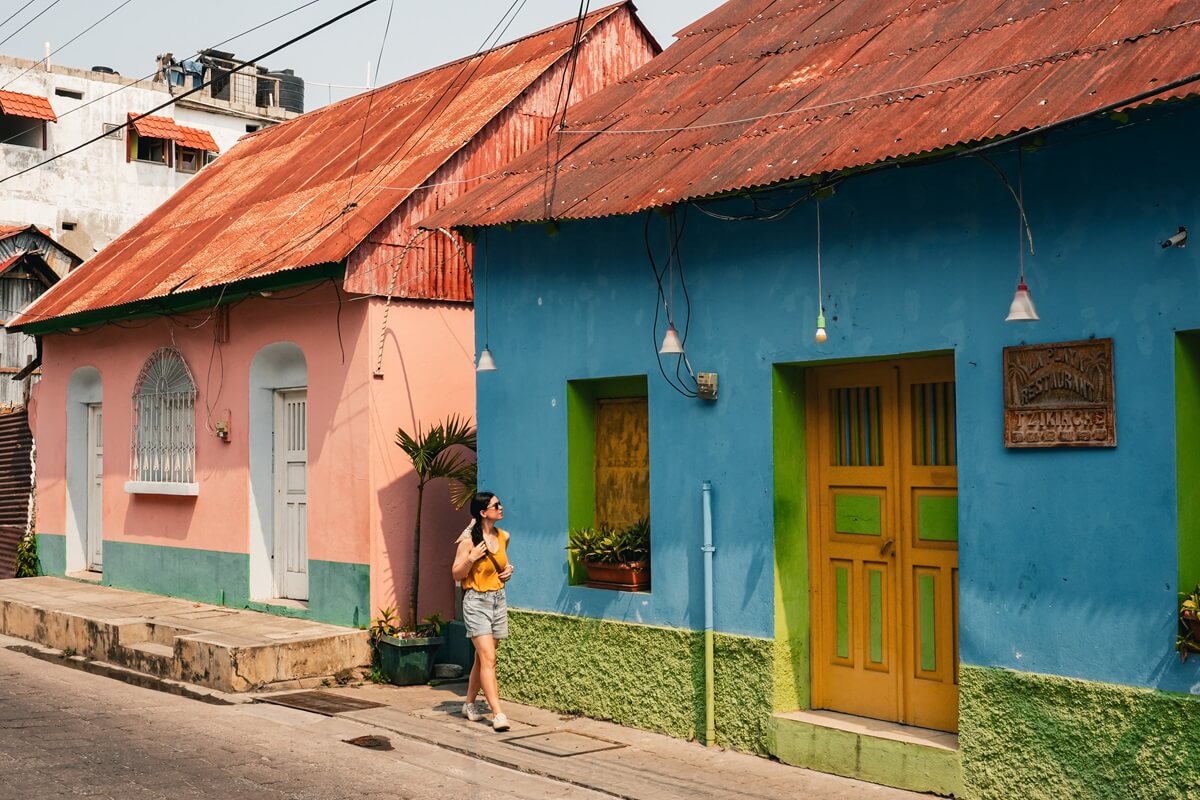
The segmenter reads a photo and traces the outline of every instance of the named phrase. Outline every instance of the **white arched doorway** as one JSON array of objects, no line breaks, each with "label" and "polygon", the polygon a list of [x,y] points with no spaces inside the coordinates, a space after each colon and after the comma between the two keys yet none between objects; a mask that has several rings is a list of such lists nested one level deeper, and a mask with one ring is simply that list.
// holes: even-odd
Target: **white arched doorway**
[{"label": "white arched doorway", "polygon": [[67,500],[65,562],[66,572],[91,571],[98,572],[102,569],[103,543],[103,433],[102,382],[100,372],[94,367],[86,366],[75,369],[68,381],[66,404],[66,476]]},{"label": "white arched doorway", "polygon": [[304,600],[308,599],[307,512],[307,367],[303,351],[293,343],[281,342],[265,346],[257,352],[251,364],[249,385],[250,549],[250,591],[252,599],[267,600],[278,598]]}]

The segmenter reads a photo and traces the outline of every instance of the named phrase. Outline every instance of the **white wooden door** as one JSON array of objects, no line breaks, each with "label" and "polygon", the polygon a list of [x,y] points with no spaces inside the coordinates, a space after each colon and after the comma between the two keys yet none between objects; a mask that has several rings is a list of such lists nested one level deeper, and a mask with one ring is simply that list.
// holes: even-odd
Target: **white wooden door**
[{"label": "white wooden door", "polygon": [[102,512],[103,447],[102,430],[102,408],[100,404],[88,404],[87,461],[88,466],[87,487],[86,566],[88,570],[100,571],[102,567]]},{"label": "white wooden door", "polygon": [[304,388],[276,391],[274,440],[275,527],[274,554],[277,595],[286,599],[308,600],[307,498],[307,392]]}]

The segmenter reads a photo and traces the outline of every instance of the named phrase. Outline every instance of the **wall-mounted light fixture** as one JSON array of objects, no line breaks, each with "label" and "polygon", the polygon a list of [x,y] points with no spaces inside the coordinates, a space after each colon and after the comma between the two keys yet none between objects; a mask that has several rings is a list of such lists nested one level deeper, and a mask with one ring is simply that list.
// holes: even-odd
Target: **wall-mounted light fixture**
[{"label": "wall-mounted light fixture", "polygon": [[1161,243],[1161,247],[1165,249],[1172,247],[1186,247],[1188,232],[1184,226],[1180,226],[1177,233],[1169,237]]}]

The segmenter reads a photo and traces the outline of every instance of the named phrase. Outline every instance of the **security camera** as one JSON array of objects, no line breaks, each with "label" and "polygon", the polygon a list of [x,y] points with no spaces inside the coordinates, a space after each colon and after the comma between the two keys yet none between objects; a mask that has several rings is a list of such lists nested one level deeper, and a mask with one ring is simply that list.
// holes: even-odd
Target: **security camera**
[{"label": "security camera", "polygon": [[1186,228],[1180,225],[1178,232],[1162,242],[1161,247],[1165,249],[1172,247],[1185,247],[1188,235]]}]

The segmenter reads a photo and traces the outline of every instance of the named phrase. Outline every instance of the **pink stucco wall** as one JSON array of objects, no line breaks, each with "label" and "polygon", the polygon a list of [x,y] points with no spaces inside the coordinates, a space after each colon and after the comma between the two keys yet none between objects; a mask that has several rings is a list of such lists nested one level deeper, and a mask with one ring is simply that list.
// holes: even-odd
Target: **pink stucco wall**
[{"label": "pink stucco wall", "polygon": [[[394,442],[397,427],[428,426],[452,413],[474,418],[473,322],[470,306],[395,301],[388,312],[381,371],[376,368],[384,319],[384,300],[341,295],[341,302],[330,286],[297,295],[297,290],[241,302],[229,311],[229,339],[214,350],[214,327],[206,312],[171,321],[163,318],[89,330],[77,335],[52,334],[44,338],[44,376],[35,393],[39,533],[66,533],[66,397],[70,375],[81,366],[94,366],[102,375],[104,418],[104,538],[108,540],[244,553],[249,549],[250,500],[248,419],[251,360],[263,346],[291,341],[303,351],[308,368],[309,436],[309,557],[314,559],[371,564],[371,613],[385,606],[407,607],[416,483],[410,463]],[[130,495],[123,489],[129,473],[131,394],[146,357],[158,347],[174,345],[183,354],[197,383],[197,497]],[[454,540],[467,515],[452,509],[444,482],[427,488],[422,552],[422,614],[453,612],[453,584],[448,576]],[[232,439],[226,444],[207,429],[208,405],[213,420],[230,418]]]},{"label": "pink stucco wall", "polygon": [[[475,389],[473,313],[470,306],[409,301],[392,302],[383,343],[382,375],[371,377],[371,412],[370,427],[372,610],[392,605],[406,610],[411,563],[413,522],[415,518],[416,480],[409,462],[394,440],[398,426],[413,434],[418,424],[423,430],[453,414],[475,420]],[[449,575],[455,540],[470,517],[453,509],[444,480],[427,485],[423,514],[421,566],[421,615],[437,612],[448,618],[453,610],[453,583]],[[370,300],[369,344],[371,373],[377,364],[385,304],[383,300]]]}]

